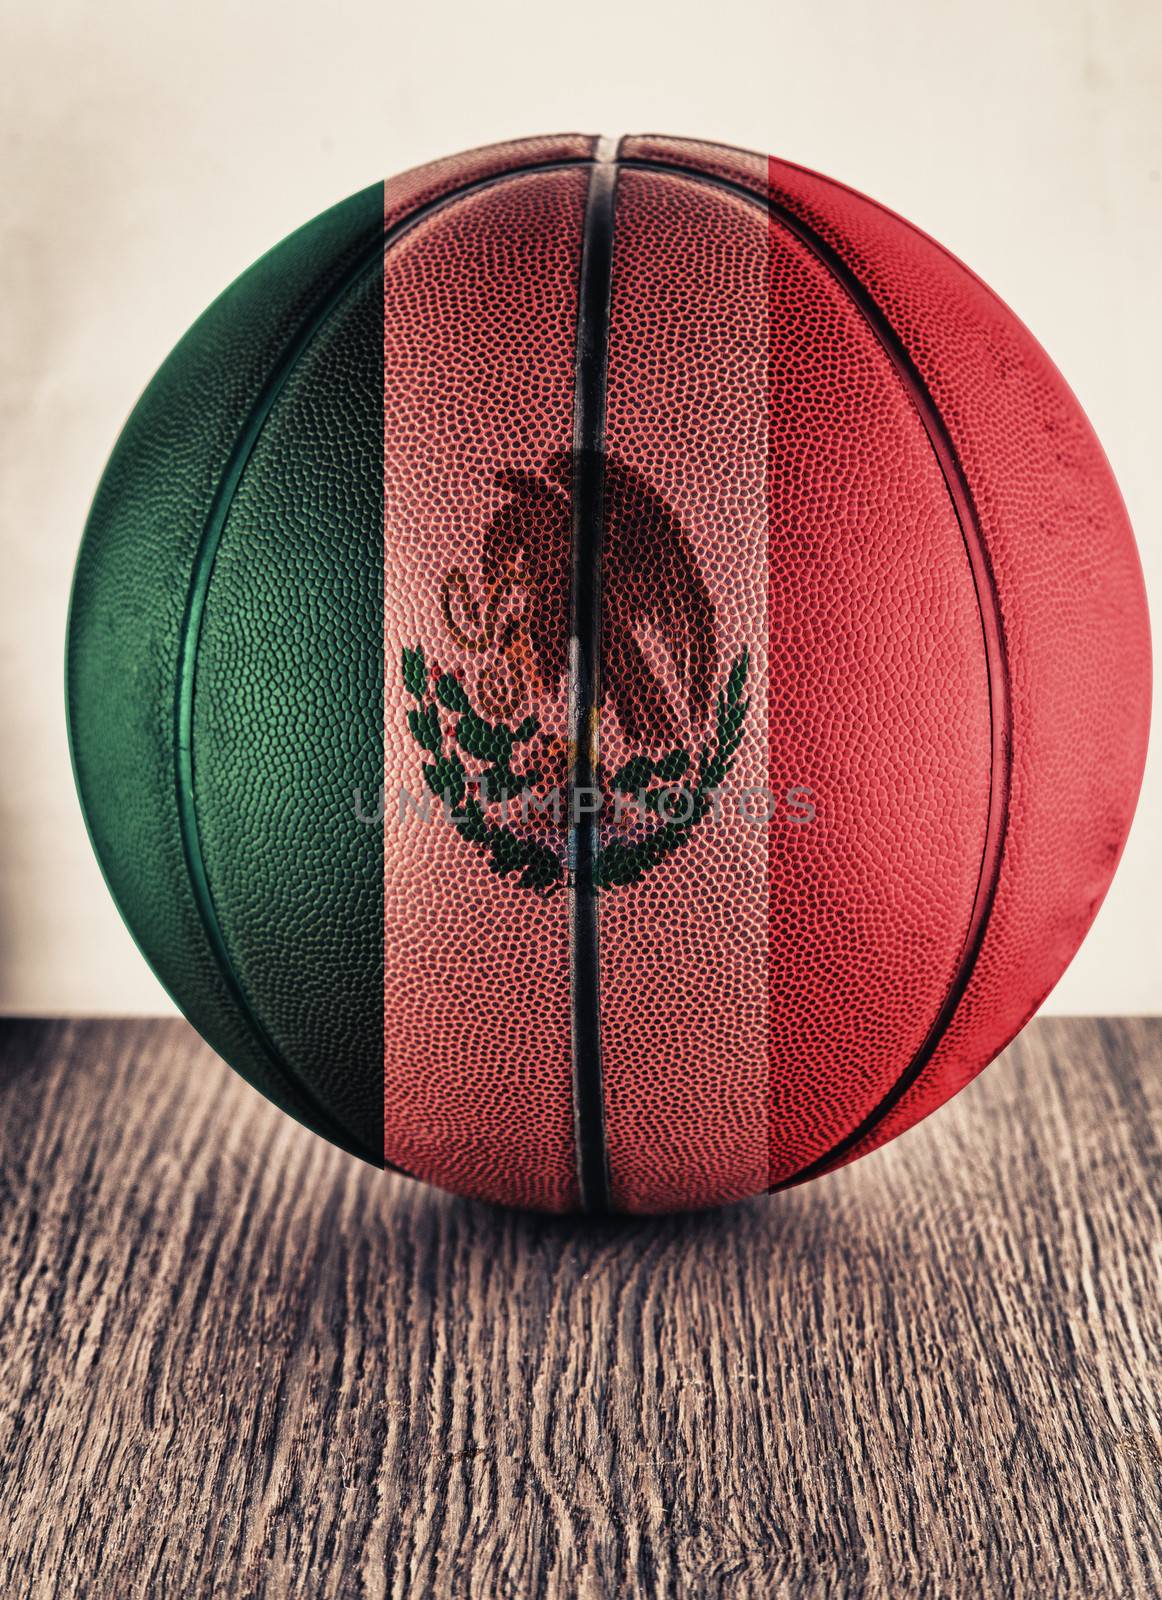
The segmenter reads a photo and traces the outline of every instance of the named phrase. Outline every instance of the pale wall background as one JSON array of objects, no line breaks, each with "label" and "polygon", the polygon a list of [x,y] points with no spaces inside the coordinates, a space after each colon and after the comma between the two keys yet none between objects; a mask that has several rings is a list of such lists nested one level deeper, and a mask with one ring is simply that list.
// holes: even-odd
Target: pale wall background
[{"label": "pale wall background", "polygon": [[[1162,619],[1162,478],[1158,395],[1162,376],[1162,10],[1154,0],[924,0],[892,5],[853,0],[512,3],[500,0],[352,4],[349,0],[103,0],[2,0],[0,334],[0,1009],[21,1012],[169,1009],[111,906],[88,846],[73,794],[62,721],[61,648],[70,570],[88,501],[119,426],[148,377],[192,319],[251,260],[301,222],[365,183],[445,152],[525,133],[566,129],[687,132],[781,154],[839,177],[900,210],[969,261],[1030,324],[1070,379],[1107,447],[1137,528],[1158,619]],[[1051,1001],[1059,1012],[1155,1011],[1162,993],[1162,764],[1156,756],[1123,867],[1090,938]]]}]

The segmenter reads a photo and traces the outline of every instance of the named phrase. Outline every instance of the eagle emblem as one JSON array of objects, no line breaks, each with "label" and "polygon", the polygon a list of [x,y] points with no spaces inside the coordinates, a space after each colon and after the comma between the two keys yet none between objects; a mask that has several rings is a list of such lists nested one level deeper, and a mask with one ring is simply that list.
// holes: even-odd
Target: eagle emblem
[{"label": "eagle emblem", "polygon": [[[441,610],[453,667],[436,662],[422,644],[402,650],[402,678],[409,697],[408,727],[423,756],[424,783],[464,840],[485,853],[494,872],[543,897],[577,882],[569,843],[577,797],[571,788],[572,754],[567,736],[570,620],[571,457],[566,451],[551,458],[541,474],[505,468],[496,479],[505,497],[484,528],[477,582],[461,566],[448,571],[441,586]],[[585,797],[586,815],[596,815],[599,842],[592,868],[594,886],[602,891],[635,882],[684,845],[711,808],[744,736],[748,650],[741,650],[714,696],[718,657],[713,603],[680,520],[660,494],[635,471],[610,457],[605,466],[605,515],[601,585],[601,680],[597,713],[597,793]]]}]

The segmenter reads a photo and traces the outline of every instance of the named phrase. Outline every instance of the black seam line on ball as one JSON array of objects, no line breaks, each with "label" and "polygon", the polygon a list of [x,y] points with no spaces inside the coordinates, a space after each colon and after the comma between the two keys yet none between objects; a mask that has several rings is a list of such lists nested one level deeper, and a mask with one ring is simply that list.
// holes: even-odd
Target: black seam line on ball
[{"label": "black seam line on ball", "polygon": [[760,194],[743,184],[679,165],[651,160],[625,160],[624,167],[677,176],[730,192],[764,209],[820,262],[851,300],[889,359],[923,426],[945,482],[960,529],[974,585],[983,637],[989,697],[991,750],[988,813],[973,906],[953,977],[930,1027],[913,1058],[870,1113],[828,1151],[774,1187],[780,1189],[816,1177],[846,1155],[883,1121],[927,1066],[961,1002],[979,955],[997,891],[1008,821],[1012,761],[1011,690],[1006,643],[994,572],[965,472],[939,409],[901,338],[866,287],[831,245],[768,193]]},{"label": "black seam line on ball", "polygon": [[598,825],[595,807],[601,685],[601,569],[605,516],[605,425],[610,331],[609,326],[617,177],[617,141],[602,139],[596,144],[587,197],[581,252],[576,335],[572,501],[572,566],[569,686],[569,860],[574,882],[568,905],[570,922],[573,1097],[576,1168],[582,1209],[593,1214],[611,1209],[601,1050],[598,894],[594,876],[598,849]]},{"label": "black seam line on ball", "polygon": [[533,173],[590,165],[589,156],[523,165],[473,181],[421,204],[379,234],[356,258],[348,272],[303,321],[259,395],[238,434],[213,496],[194,561],[179,639],[174,717],[176,802],[180,835],[195,904],[221,977],[288,1102],[300,1116],[339,1147],[378,1166],[387,1166],[382,1149],[371,1151],[350,1135],[294,1072],[255,1011],[231,957],[217,912],[202,848],[194,786],[193,714],[198,652],[207,597],[215,559],[236,492],[269,415],[296,366],[327,321],[394,243],[431,215],[472,194]]}]

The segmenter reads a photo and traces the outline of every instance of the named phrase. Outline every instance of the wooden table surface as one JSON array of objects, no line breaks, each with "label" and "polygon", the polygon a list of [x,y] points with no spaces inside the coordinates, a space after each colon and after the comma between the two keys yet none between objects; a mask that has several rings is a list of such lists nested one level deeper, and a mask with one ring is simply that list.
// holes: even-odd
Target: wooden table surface
[{"label": "wooden table surface", "polygon": [[1041,1021],[952,1106],[884,1151],[810,1186],[715,1214],[596,1224],[500,1212],[377,1173],[313,1137],[261,1101],[179,1022],[6,1022],[0,1029],[0,1595],[77,1596],[720,1596],[1149,1596],[1162,1588],[1162,1315],[1158,1141],[1162,1021]]}]

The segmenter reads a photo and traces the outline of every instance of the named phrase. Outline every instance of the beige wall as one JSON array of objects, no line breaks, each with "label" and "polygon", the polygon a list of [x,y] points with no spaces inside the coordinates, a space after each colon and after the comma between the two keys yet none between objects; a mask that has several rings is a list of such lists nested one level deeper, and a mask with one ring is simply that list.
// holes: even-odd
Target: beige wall
[{"label": "beige wall", "polygon": [[[396,6],[335,0],[198,0],[177,5],[151,0],[4,0],[0,274],[0,541],[0,1010],[139,1010],[168,1006],[113,911],[88,848],[74,799],[62,729],[61,655],[67,586],[88,500],[119,425],[148,376],[196,314],[242,267],[296,225],[359,186],[438,154],[522,133],[565,129],[683,131],[778,153],[836,175],[899,209],[968,260],[1031,325],[1069,377],[1103,438],[1129,504],[1162,620],[1159,259],[1162,254],[1162,12],[1154,0],[970,0],[885,6],[862,0],[805,0],[777,7],[737,0],[522,5],[466,0]],[[1157,1011],[1162,990],[1162,762],[1155,759],[1125,864],[1091,937],[1053,999],[1059,1011]]]}]

